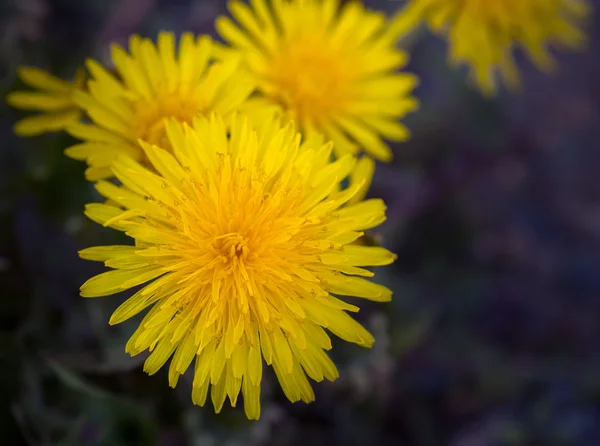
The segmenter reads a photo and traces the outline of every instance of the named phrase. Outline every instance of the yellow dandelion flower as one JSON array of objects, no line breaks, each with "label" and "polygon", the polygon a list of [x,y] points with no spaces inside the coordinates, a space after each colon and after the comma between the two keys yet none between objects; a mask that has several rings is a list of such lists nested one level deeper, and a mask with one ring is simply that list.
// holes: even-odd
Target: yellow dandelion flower
[{"label": "yellow dandelion flower", "polygon": [[[135,246],[109,246],[88,248],[80,252],[82,258],[103,262],[113,270],[89,279],[81,288],[82,297],[110,295],[140,285],[144,286],[115,311],[109,323],[117,324],[152,306],[125,348],[133,356],[147,349],[151,351],[143,369],[150,374],[157,372],[172,356],[168,376],[172,387],[195,359],[192,399],[196,404],[204,405],[211,384],[211,400],[219,413],[227,396],[234,407],[241,388],[246,414],[251,420],[260,418],[260,390],[263,362],[272,365],[284,392],[291,401],[312,401],[315,397],[307,376],[317,381],[337,379],[338,371],[326,352],[332,345],[325,328],[342,339],[370,348],[373,336],[348,314],[359,308],[333,296],[354,296],[382,302],[391,300],[391,290],[367,280],[374,274],[363,267],[391,264],[396,256],[382,247],[366,247],[353,244],[364,232],[385,220],[385,206],[379,198],[348,204],[361,189],[365,179],[337,192],[335,187],[354,170],[355,158],[350,154],[331,162],[332,145],[315,136],[302,140],[291,122],[284,126],[274,119],[253,127],[245,116],[233,115],[229,132],[218,114],[196,118],[193,127],[170,120],[165,124],[170,150],[144,143],[140,144],[153,168],[149,170],[129,157],[118,157],[112,168],[122,187],[103,180],[97,184],[98,192],[119,205],[89,204],[85,215],[97,222],[124,232],[135,240]],[[368,178],[368,166],[361,174]]]},{"label": "yellow dandelion flower", "polygon": [[590,6],[588,0],[410,0],[395,20],[396,26],[409,27],[417,23],[421,19],[425,20],[434,31],[447,37],[450,46],[449,57],[452,64],[466,63],[470,68],[472,80],[487,95],[493,95],[498,87],[497,73],[509,88],[513,89],[519,86],[519,76],[513,54],[515,48],[520,47],[525,50],[531,60],[541,69],[548,72],[554,68],[555,62],[548,50],[549,45],[561,46],[573,49],[581,48],[585,41],[585,36],[581,28],[589,14]]},{"label": "yellow dandelion flower", "polygon": [[86,75],[83,69],[77,71],[74,81],[70,83],[60,79],[39,68],[23,66],[18,68],[18,75],[25,84],[41,90],[37,92],[29,91],[17,91],[8,94],[6,99],[8,104],[18,109],[40,111],[40,115],[25,118],[17,122],[14,127],[15,134],[22,136],[35,136],[45,133],[63,130],[67,125],[80,120],[82,114],[80,109],[73,100],[73,92],[82,90],[84,86]]},{"label": "yellow dandelion flower", "polygon": [[233,57],[214,63],[212,55],[212,39],[208,36],[195,37],[190,33],[184,33],[180,40],[177,55],[175,38],[172,33],[161,32],[156,46],[151,40],[135,35],[131,37],[129,44],[130,55],[118,45],[112,46],[112,58],[119,78],[115,77],[96,61],[88,60],[86,65],[91,75],[88,85],[89,93],[79,92],[74,98],[78,105],[86,111],[93,124],[79,123],[69,126],[67,131],[84,142],[66,150],[67,156],[86,161],[90,167],[86,170],[86,177],[92,181],[113,176],[110,166],[118,154],[126,154],[137,160],[144,161],[144,153],[137,143],[139,139],[168,148],[164,130],[165,118],[174,118],[182,122],[191,123],[196,114],[217,111],[226,117],[242,103],[252,92],[253,86],[240,71],[239,59]]},{"label": "yellow dandelion flower", "polygon": [[263,107],[267,104],[280,104],[288,113],[290,118],[297,121],[303,134],[322,133],[335,143],[336,154],[356,153],[361,148],[380,161],[390,161],[393,153],[383,139],[391,141],[406,141],[409,137],[409,130],[398,121],[417,106],[417,101],[409,95],[417,83],[416,75],[397,72],[408,62],[406,53],[395,48],[395,36],[388,32],[388,23],[384,14],[366,10],[360,2],[350,2],[340,8],[339,0],[307,0],[273,1],[269,7],[266,0],[253,0],[250,7],[238,0],[229,2],[229,9],[239,25],[226,17],[218,17],[216,24],[218,32],[232,46],[221,49],[225,55],[230,51],[241,54],[257,85],[260,95],[247,104],[247,110]]}]

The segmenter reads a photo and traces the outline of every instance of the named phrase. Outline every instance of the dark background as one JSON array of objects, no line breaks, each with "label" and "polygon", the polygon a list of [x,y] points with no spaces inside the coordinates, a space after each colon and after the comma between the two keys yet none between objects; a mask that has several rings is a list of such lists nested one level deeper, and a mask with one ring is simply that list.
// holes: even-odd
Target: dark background
[{"label": "dark background", "polygon": [[[336,341],[332,353],[342,375],[336,382],[315,384],[316,403],[287,403],[271,372],[263,383],[262,418],[248,423],[241,408],[226,408],[217,416],[210,405],[202,409],[191,404],[189,374],[174,391],[167,386],[166,372],[150,377],[142,372],[143,355],[130,359],[123,348],[137,320],[111,328],[106,322],[124,295],[90,300],[79,298],[78,287],[103,267],[77,258],[77,250],[88,246],[127,242],[121,235],[84,219],[83,204],[99,199],[83,177],[84,165],[61,154],[73,141],[63,133],[25,139],[12,135],[11,126],[23,114],[0,104],[0,405],[0,445],[228,445],[376,445],[435,446],[600,445],[600,50],[600,31],[592,22],[587,54],[559,54],[560,71],[552,77],[541,74],[523,59],[524,91],[487,101],[464,83],[464,74],[445,67],[445,43],[422,31],[407,41],[413,55],[409,68],[423,78],[416,92],[423,106],[406,120],[415,133],[410,142],[396,147],[394,164],[380,165],[370,195],[386,199],[390,219],[373,235],[400,257],[395,264],[380,271],[376,278],[396,291],[392,304],[363,303],[358,317],[377,337],[371,351]],[[87,56],[106,61],[109,41],[125,42],[131,32],[154,37],[159,29],[211,32],[214,17],[226,9],[221,1],[181,0],[0,0],[0,96],[23,85],[14,77],[17,64],[37,65],[69,78]],[[402,2],[370,1],[369,6],[391,12]]]}]

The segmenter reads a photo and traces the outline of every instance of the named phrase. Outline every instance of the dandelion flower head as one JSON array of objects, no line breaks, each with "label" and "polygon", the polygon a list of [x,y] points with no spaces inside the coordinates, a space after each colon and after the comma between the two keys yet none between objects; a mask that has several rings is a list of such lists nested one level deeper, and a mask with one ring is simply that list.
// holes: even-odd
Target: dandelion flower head
[{"label": "dandelion flower head", "polygon": [[253,0],[250,7],[241,1],[229,1],[229,9],[236,22],[224,16],[217,19],[216,26],[219,33],[229,44],[232,50],[241,54],[261,93],[249,103],[247,109],[263,107],[267,104],[280,104],[297,123],[303,134],[321,133],[334,142],[337,154],[355,153],[361,148],[380,161],[391,161],[392,152],[384,140],[405,141],[409,136],[409,130],[398,121],[417,107],[417,101],[410,95],[417,82],[416,76],[398,71],[407,63],[407,53],[395,48],[395,35],[388,33],[388,24],[384,14],[366,10],[360,2],[348,2],[342,7],[338,0],[301,0],[279,1]]},{"label": "dandelion flower head", "polygon": [[111,164],[118,154],[125,154],[145,163],[144,152],[138,145],[138,139],[167,148],[169,143],[165,137],[164,124],[166,118],[174,118],[181,122],[191,123],[194,117],[200,113],[218,112],[226,117],[248,97],[253,88],[247,77],[240,71],[239,60],[233,57],[215,63],[212,54],[213,41],[207,36],[194,37],[190,32],[182,34],[177,52],[174,34],[167,32],[161,32],[156,45],[149,39],[133,35],[129,43],[129,53],[116,44],[112,48],[112,57],[118,77],[114,76],[98,62],[91,60],[85,62],[92,78],[88,83],[89,93],[80,92],[74,96],[77,103],[89,116],[93,123],[77,123],[68,127],[68,131],[83,142],[66,150],[66,155],[76,159],[85,160],[89,166],[85,176],[92,181],[112,177]]},{"label": "dandelion flower head", "polygon": [[7,95],[7,103],[18,109],[40,111],[39,115],[27,117],[17,122],[14,128],[16,134],[22,136],[35,136],[40,134],[62,130],[70,124],[79,121],[82,115],[81,110],[73,100],[74,91],[81,91],[84,87],[86,75],[83,69],[78,70],[72,82],[67,82],[56,77],[41,69],[34,67],[23,66],[18,69],[18,75],[24,83],[40,91],[20,91],[12,92]]},{"label": "dandelion flower head", "polygon": [[474,82],[486,95],[494,94],[498,86],[497,74],[509,88],[516,88],[519,84],[519,76],[513,54],[516,47],[521,47],[535,64],[545,72],[554,69],[555,62],[549,51],[549,46],[564,47],[573,49],[580,48],[586,40],[582,28],[590,8],[588,0],[410,0],[397,17],[398,21],[408,24],[424,19],[434,31],[446,36],[450,47],[449,58],[453,64],[466,63],[470,68]]},{"label": "dandelion flower head", "polygon": [[[355,178],[352,186],[340,190],[339,183],[352,174],[356,159],[349,154],[331,162],[332,145],[315,136],[302,139],[292,123],[283,125],[275,118],[254,126],[243,115],[233,114],[229,131],[219,114],[195,118],[193,127],[171,120],[166,123],[169,151],[147,143],[141,145],[153,169],[148,169],[128,156],[119,156],[112,167],[121,187],[106,181],[97,182],[97,190],[114,204],[89,204],[85,212],[92,220],[124,232],[135,240],[135,246],[108,246],[87,248],[79,253],[83,258],[103,262],[112,270],[91,278],[81,288],[82,297],[111,295],[139,285],[144,285],[115,311],[109,323],[117,324],[151,307],[125,348],[132,355],[151,350],[143,369],[153,375],[171,358],[168,375],[172,387],[195,360],[192,398],[195,403],[204,406],[210,386],[210,396],[216,411],[220,411],[227,396],[234,407],[241,389],[248,418],[259,419],[263,361],[272,366],[284,392],[291,401],[313,401],[314,394],[307,376],[316,381],[337,379],[338,371],[325,351],[332,347],[328,331],[347,341],[369,348],[374,341],[372,335],[348,314],[359,308],[333,295],[358,297],[381,302],[391,300],[391,290],[367,280],[374,274],[363,267],[391,264],[396,256],[382,247],[360,246],[352,242],[385,220],[385,207],[381,199],[353,200],[365,183]],[[369,175],[368,163],[360,169]]]}]

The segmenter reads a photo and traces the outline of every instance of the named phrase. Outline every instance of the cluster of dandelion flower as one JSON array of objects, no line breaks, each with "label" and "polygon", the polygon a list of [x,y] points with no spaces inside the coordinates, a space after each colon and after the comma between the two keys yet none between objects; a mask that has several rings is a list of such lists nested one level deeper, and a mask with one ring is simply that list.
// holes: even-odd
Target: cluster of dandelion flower
[{"label": "cluster of dandelion flower", "polygon": [[380,199],[365,199],[375,168],[374,159],[388,163],[393,157],[388,143],[408,140],[410,131],[399,121],[419,106],[412,93],[418,82],[417,76],[402,71],[409,57],[396,46],[399,38],[422,20],[449,36],[452,60],[472,64],[476,84],[487,94],[497,89],[493,71],[498,67],[508,84],[516,84],[517,75],[510,51],[515,42],[521,42],[542,68],[551,65],[543,45],[549,38],[577,47],[584,37],[575,26],[587,13],[587,0],[411,0],[389,21],[384,14],[367,10],[359,1],[319,0],[250,0],[250,5],[234,0],[228,3],[232,18],[219,17],[214,26],[226,43],[185,32],[178,41],[173,33],[161,32],[155,42],[133,35],[126,50],[114,44],[111,54],[112,69],[90,58],[71,84],[36,68],[24,67],[18,72],[23,82],[41,91],[13,92],[6,98],[13,107],[43,112],[17,122],[14,132],[25,137],[63,129],[80,141],[64,153],[87,164],[85,175],[107,201],[87,205],[85,212],[91,220],[123,232],[135,241],[132,245],[91,247],[80,252],[81,258],[102,262],[111,270],[89,279],[80,289],[83,297],[105,296],[140,286],[110,317],[110,324],[120,323],[143,311],[149,310],[125,348],[132,356],[150,350],[144,369],[152,375],[169,360],[169,384],[173,386],[194,361],[192,401],[203,406],[210,390],[215,411],[220,411],[227,396],[234,407],[241,390],[248,418],[260,417],[260,390],[263,362],[272,366],[285,394],[291,401],[313,401],[314,395],[309,380],[335,380],[339,371],[325,352],[332,347],[328,333],[369,348],[375,339],[347,313],[359,310],[339,297],[350,296],[383,302],[391,300],[392,291],[369,280],[374,274],[368,267],[391,264],[396,256],[382,247],[361,245],[360,238],[385,220],[385,205]]},{"label": "cluster of dandelion flower", "polygon": [[[125,233],[134,240],[132,245],[91,247],[79,253],[85,259],[103,262],[111,270],[89,279],[81,288],[82,297],[103,296],[142,286],[111,315],[110,324],[120,323],[145,310],[149,310],[125,348],[132,356],[150,350],[144,369],[152,375],[169,360],[169,385],[175,386],[180,376],[195,362],[192,400],[203,406],[210,388],[215,411],[220,411],[227,396],[234,407],[241,390],[247,416],[254,420],[260,416],[260,390],[263,362],[273,367],[285,395],[292,401],[313,401],[314,395],[309,380],[337,379],[338,371],[326,352],[332,346],[328,333],[369,348],[375,339],[348,314],[359,309],[338,297],[351,296],[382,302],[391,300],[391,290],[368,280],[374,273],[365,267],[391,264],[396,257],[387,249],[359,244],[364,232],[385,221],[385,204],[379,199],[364,200],[374,171],[373,157],[389,162],[393,155],[386,141],[405,141],[410,132],[398,121],[419,104],[410,94],[418,82],[416,76],[400,71],[408,61],[406,53],[396,48],[383,14],[368,11],[358,1],[342,6],[337,1],[299,0],[269,3],[257,0],[249,6],[235,0],[228,5],[239,25],[222,16],[215,25],[227,43],[218,44],[209,37],[183,33],[178,43],[173,33],[161,32],[156,42],[133,35],[126,50],[114,44],[111,53],[112,69],[92,59],[85,61],[86,75],[69,84],[35,68],[21,69],[22,80],[44,92],[15,92],[8,99],[12,106],[45,112],[17,123],[16,133],[26,136],[63,129],[80,141],[64,153],[89,165],[84,175],[107,201],[88,205],[84,213],[92,220]],[[361,149],[369,155],[356,158]]]}]

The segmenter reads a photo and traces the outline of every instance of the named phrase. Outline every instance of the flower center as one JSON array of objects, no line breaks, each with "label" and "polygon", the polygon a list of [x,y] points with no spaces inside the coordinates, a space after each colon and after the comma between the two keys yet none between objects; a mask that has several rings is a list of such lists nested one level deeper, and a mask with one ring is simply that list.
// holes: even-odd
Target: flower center
[{"label": "flower center", "polygon": [[180,87],[174,90],[167,92],[158,92],[156,96],[149,100],[145,99],[141,100],[134,104],[135,110],[134,122],[132,123],[133,131],[133,135],[135,139],[140,139],[165,149],[169,148],[170,144],[166,136],[164,124],[165,118],[173,117],[181,122],[185,122],[191,124],[194,117],[199,111],[199,105],[194,91]]},{"label": "flower center", "polygon": [[240,261],[244,261],[248,258],[249,248],[245,237],[238,233],[228,233],[230,234],[225,234],[217,238],[212,246],[214,250],[221,258],[224,263],[231,263],[236,259]]},{"label": "flower center", "polygon": [[282,43],[279,53],[274,56],[270,69],[269,78],[275,87],[270,94],[292,111],[298,118],[319,121],[330,116],[332,112],[339,110],[349,98],[353,68],[348,65],[341,49],[332,47],[325,39],[319,36],[310,36],[300,39],[293,39]]}]

